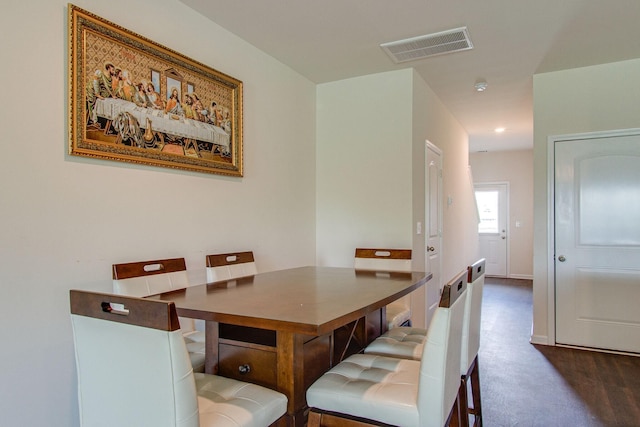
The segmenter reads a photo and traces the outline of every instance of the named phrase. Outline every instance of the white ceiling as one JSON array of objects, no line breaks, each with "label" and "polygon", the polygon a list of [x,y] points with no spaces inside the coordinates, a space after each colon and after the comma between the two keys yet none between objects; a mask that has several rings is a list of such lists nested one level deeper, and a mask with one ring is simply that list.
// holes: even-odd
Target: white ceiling
[{"label": "white ceiling", "polygon": [[[640,0],[231,0],[180,0],[185,4],[315,82],[321,83],[413,66],[468,132],[471,151],[493,151],[532,148],[533,141],[532,78],[534,74],[636,58],[640,58]],[[395,65],[378,45],[384,43],[456,28],[467,26],[474,49]],[[479,78],[487,81],[488,88],[484,93],[475,92],[474,85]],[[496,134],[493,130],[497,127],[507,128],[503,134]]]}]

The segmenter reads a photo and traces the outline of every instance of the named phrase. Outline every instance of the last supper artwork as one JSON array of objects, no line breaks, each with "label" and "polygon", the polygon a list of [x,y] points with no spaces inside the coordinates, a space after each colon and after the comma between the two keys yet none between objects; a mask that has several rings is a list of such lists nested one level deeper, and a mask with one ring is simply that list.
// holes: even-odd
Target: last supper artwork
[{"label": "last supper artwork", "polygon": [[70,48],[72,76],[72,128],[71,154],[87,155],[125,161],[230,175],[242,175],[241,137],[242,133],[242,82],[214,70],[81,10],[71,6],[70,15]]}]

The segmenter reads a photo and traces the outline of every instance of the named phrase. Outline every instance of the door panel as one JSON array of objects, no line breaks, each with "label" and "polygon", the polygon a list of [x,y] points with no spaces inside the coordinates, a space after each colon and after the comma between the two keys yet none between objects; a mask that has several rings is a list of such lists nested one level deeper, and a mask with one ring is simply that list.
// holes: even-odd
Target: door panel
[{"label": "door panel", "polygon": [[555,209],[556,343],[630,352],[640,352],[640,310],[636,309],[640,297],[640,200],[640,136],[620,136],[555,142]]},{"label": "door panel", "polygon": [[441,292],[441,260],[440,256],[442,241],[442,152],[434,145],[427,141],[426,152],[426,167],[425,176],[427,180],[426,185],[427,193],[425,197],[426,203],[425,210],[427,217],[425,222],[427,226],[425,242],[427,247],[425,251],[426,257],[426,270],[432,273],[433,277],[426,285],[426,305],[427,309],[426,324],[428,325],[432,317],[433,313],[438,306]]},{"label": "door panel", "polygon": [[486,258],[486,276],[507,277],[508,211],[508,183],[493,183],[489,184],[479,183],[474,185],[475,193],[480,217],[479,232],[479,250],[480,256]]}]

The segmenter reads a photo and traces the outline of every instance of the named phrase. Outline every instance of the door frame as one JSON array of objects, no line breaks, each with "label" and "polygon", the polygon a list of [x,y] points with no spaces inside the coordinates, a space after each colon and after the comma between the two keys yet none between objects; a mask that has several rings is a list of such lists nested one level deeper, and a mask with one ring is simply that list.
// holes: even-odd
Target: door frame
[{"label": "door frame", "polygon": [[547,138],[547,261],[547,342],[545,343],[532,336],[531,342],[537,344],[557,345],[556,340],[556,300],[555,295],[556,291],[555,268],[555,170],[556,166],[555,161],[555,146],[557,142],[577,140],[594,139],[599,139],[609,137],[632,136],[640,136],[640,128],[625,129],[606,131],[598,131],[582,133],[559,135],[552,135]]},{"label": "door frame", "polygon": [[[472,185],[474,201],[475,201],[476,186],[484,186],[488,187],[495,186],[504,186],[505,188],[505,228],[506,239],[505,246],[506,244],[505,253],[505,274],[504,278],[510,278],[510,240],[511,236],[510,221],[510,185],[509,181],[489,181],[485,182],[473,182]],[[478,233],[478,239],[480,239],[480,233]]]}]

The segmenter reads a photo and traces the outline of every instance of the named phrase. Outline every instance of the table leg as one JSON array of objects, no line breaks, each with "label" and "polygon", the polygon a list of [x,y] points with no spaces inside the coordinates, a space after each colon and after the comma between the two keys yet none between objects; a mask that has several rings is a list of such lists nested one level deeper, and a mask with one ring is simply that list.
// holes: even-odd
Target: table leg
[{"label": "table leg", "polygon": [[205,321],[205,373],[210,374],[218,374],[219,356],[219,323],[215,321]]},{"label": "table leg", "polygon": [[304,426],[306,421],[304,415],[306,408],[306,400],[304,384],[304,363],[303,336],[295,333],[283,331],[277,331],[276,339],[277,343],[277,386],[278,390],[287,396],[288,400],[286,425],[293,426]]}]

